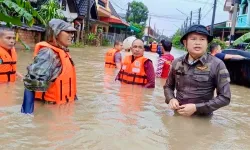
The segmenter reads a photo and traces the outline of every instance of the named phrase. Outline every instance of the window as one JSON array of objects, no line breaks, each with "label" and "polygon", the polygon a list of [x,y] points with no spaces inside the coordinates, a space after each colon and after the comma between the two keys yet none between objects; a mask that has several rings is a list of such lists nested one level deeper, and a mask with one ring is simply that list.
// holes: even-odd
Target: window
[{"label": "window", "polygon": [[248,12],[248,4],[246,4],[243,9],[243,14],[247,14]]}]

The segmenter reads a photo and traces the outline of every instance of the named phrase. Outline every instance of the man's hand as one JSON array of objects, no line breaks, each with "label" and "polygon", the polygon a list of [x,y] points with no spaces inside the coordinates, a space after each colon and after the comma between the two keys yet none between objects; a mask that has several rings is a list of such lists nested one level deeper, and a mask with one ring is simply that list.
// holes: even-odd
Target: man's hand
[{"label": "man's hand", "polygon": [[173,100],[172,98],[169,102],[169,105],[170,109],[175,110],[179,109],[179,101],[178,100],[173,98]]},{"label": "man's hand", "polygon": [[180,115],[185,116],[190,116],[196,112],[197,111],[196,106],[195,104],[188,104],[184,105],[181,105],[177,111]]},{"label": "man's hand", "polygon": [[22,80],[24,79],[24,77],[21,73],[17,72],[16,71],[16,76]]}]

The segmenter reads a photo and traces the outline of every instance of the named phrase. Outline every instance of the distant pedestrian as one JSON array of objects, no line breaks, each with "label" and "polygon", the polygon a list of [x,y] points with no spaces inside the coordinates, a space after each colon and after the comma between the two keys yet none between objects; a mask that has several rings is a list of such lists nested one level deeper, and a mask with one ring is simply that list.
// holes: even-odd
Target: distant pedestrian
[{"label": "distant pedestrian", "polygon": [[115,41],[114,46],[114,48],[107,51],[105,57],[105,67],[108,68],[116,68],[120,69],[121,68],[121,64],[122,58],[120,51],[121,51],[123,47],[123,43],[119,41]]},{"label": "distant pedestrian", "polygon": [[22,75],[21,74],[17,72],[17,54],[14,46],[15,44],[15,33],[13,29],[5,27],[0,27],[0,83],[15,82],[16,80],[16,76],[20,76],[22,79]]},{"label": "distant pedestrian", "polygon": [[171,67],[172,62],[174,59],[174,58],[170,53],[170,52],[172,48],[172,43],[169,41],[162,41],[161,44],[162,44],[161,49],[163,53],[163,55],[159,58],[156,71],[156,77],[161,78],[167,78]]},{"label": "distant pedestrian", "polygon": [[219,44],[215,43],[211,43],[209,48],[210,50],[211,55],[212,55],[222,60],[235,59],[243,59],[246,58],[240,55],[228,54],[226,54],[222,53],[221,46]]}]

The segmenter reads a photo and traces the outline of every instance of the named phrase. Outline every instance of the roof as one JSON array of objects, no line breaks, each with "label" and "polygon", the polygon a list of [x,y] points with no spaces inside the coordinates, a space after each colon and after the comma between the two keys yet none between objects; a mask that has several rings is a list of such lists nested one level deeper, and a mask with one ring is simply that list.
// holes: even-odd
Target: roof
[{"label": "roof", "polygon": [[106,22],[113,24],[120,24],[126,27],[126,26],[130,26],[129,25],[126,21],[122,19],[116,11],[110,1],[109,3],[109,7],[111,11],[111,16],[109,17],[101,17],[100,20]]},{"label": "roof", "polygon": [[90,19],[90,24],[97,24],[107,26],[111,26],[107,23],[99,20],[94,19]]},{"label": "roof", "polygon": [[[235,27],[235,29],[242,30],[250,30],[250,27]],[[231,27],[214,27],[217,29],[231,29]]]},{"label": "roof", "polygon": [[116,11],[110,1],[109,3],[109,7],[111,11],[111,15],[116,16],[114,17],[120,18],[120,17]]},{"label": "roof", "polygon": [[[78,10],[78,15],[81,16],[86,16],[87,15],[88,1],[89,0],[75,0]],[[90,0],[90,4],[91,8],[95,3],[95,0]]]},{"label": "roof", "polygon": [[[215,24],[214,25],[215,28],[220,27],[225,27],[226,26],[226,22],[228,21],[222,21],[224,22],[220,22]],[[208,25],[207,28],[210,28],[211,26],[212,25]]]},{"label": "roof", "polygon": [[120,18],[125,19],[126,18],[126,14],[120,13],[119,14]]},{"label": "roof", "polygon": [[[13,28],[18,28],[30,31],[45,32],[45,28],[38,26],[34,25],[31,27],[27,26],[29,25],[22,24],[22,26],[13,25]],[[5,22],[1,22],[0,20],[0,26],[6,26],[6,23]]]},{"label": "roof", "polygon": [[45,32],[45,28],[38,26],[34,25],[31,27],[30,27],[27,25],[23,24],[22,26],[14,26],[14,29],[16,27],[22,29],[29,30],[27,31],[32,31]]}]

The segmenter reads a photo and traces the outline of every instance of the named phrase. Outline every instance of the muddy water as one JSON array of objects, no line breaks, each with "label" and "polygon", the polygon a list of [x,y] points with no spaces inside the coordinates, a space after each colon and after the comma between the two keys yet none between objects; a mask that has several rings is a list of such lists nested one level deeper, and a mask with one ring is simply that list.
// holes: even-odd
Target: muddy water
[{"label": "muddy water", "polygon": [[[46,149],[71,150],[76,149],[83,150],[87,149],[96,150],[159,150],[178,150],[182,149],[189,150],[246,150],[250,149],[250,93],[248,88],[232,85],[232,102],[229,106],[215,112],[212,118],[187,118],[179,116],[173,116],[173,113],[164,102],[163,90],[162,86],[165,81],[160,79],[156,80],[157,85],[155,89],[144,89],[138,86],[122,85],[114,80],[116,72],[112,70],[103,68],[103,64],[104,54],[107,49],[103,48],[87,48],[83,49],[75,49],[71,52],[77,68],[78,85],[78,94],[79,100],[74,103],[59,106],[55,105],[47,105],[42,103],[36,102],[34,116],[21,115],[20,110],[23,93],[23,86],[21,81],[16,82],[16,84],[0,85],[0,150],[23,149],[28,149],[41,150]],[[31,62],[32,52],[19,52],[19,61],[18,68],[21,73],[26,73],[26,66]],[[156,66],[157,54],[147,53],[145,55],[151,58]],[[182,52],[173,50],[173,53],[176,57],[182,55]]]}]

